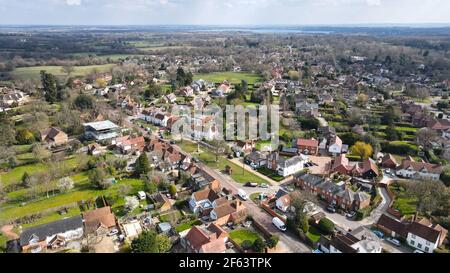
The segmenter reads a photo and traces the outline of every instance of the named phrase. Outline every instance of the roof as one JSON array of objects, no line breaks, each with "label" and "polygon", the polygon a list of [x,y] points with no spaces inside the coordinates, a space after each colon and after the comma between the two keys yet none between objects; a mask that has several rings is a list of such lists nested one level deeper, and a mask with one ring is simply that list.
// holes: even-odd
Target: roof
[{"label": "roof", "polygon": [[427,240],[427,241],[432,242],[434,243],[438,241],[440,235],[440,231],[428,226],[422,224],[418,222],[414,222],[409,225],[408,232]]},{"label": "roof", "polygon": [[331,245],[336,249],[343,253],[355,253],[358,251],[353,248],[352,249],[352,245],[360,241],[349,233],[345,235],[339,234],[338,234],[333,238],[331,239],[330,244]]},{"label": "roof", "polygon": [[83,216],[85,223],[86,232],[89,233],[96,231],[100,226],[102,226],[106,228],[110,228],[116,226],[116,219],[109,206],[108,206],[106,207],[105,207],[83,213]]},{"label": "roof", "polygon": [[313,139],[302,139],[300,138],[296,140],[296,145],[299,146],[316,147],[320,144],[319,143],[317,140]]},{"label": "roof", "polygon": [[437,164],[433,164],[424,162],[417,162],[407,158],[402,161],[402,162],[398,169],[407,169],[411,167],[414,171],[420,172],[425,169],[427,172],[434,173],[438,174],[442,172],[442,166]]},{"label": "roof", "polygon": [[211,201],[211,202],[215,200],[219,197],[215,191],[208,187],[202,190],[193,193],[193,197],[194,197],[196,201],[205,200],[207,199]]},{"label": "roof", "polygon": [[117,129],[120,127],[108,120],[104,121],[101,121],[89,123],[85,123],[84,126],[86,127],[90,127],[97,131],[107,130],[110,129]]},{"label": "roof", "polygon": [[278,198],[277,202],[278,200],[285,206],[289,206],[291,201],[290,195],[285,195],[279,198]]},{"label": "roof", "polygon": [[299,174],[295,175],[295,178],[298,180],[302,180],[306,182],[311,184],[312,185],[317,185],[323,182],[324,180],[322,177],[315,175],[307,173],[303,173],[305,174]]},{"label": "roof", "polygon": [[403,223],[388,216],[384,214],[382,214],[377,223],[378,225],[383,227],[389,230],[393,231],[401,236],[406,238],[407,234],[407,226]]},{"label": "roof", "polygon": [[221,253],[226,251],[226,246],[224,240],[219,238],[221,238],[228,235],[228,233],[218,226],[212,223],[208,228],[204,228],[197,226],[193,226],[189,231],[185,238],[189,243],[191,247],[198,251],[201,251],[205,253]]},{"label": "roof", "polygon": [[236,208],[233,207],[230,202],[226,202],[216,207],[213,210],[215,213],[218,219],[228,215],[231,214],[236,211]]},{"label": "roof", "polygon": [[83,223],[81,215],[80,215],[60,220],[42,225],[35,227],[30,228],[23,231],[20,236],[20,246],[24,246],[28,244],[30,239],[33,235],[38,237],[40,241],[45,240],[48,236],[52,236],[57,234],[66,232],[71,230],[75,230],[83,227]]},{"label": "roof", "polygon": [[374,160],[367,158],[368,159],[364,159],[363,164],[363,173],[365,173],[371,170],[378,176],[379,175],[379,171],[377,166]]}]

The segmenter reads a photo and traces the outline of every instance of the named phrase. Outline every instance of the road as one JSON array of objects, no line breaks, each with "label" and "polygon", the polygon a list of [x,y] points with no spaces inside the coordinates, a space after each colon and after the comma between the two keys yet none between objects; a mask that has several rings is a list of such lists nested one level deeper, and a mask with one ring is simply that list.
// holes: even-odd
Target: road
[{"label": "road", "polygon": [[[311,248],[299,241],[296,237],[292,232],[287,232],[283,233],[273,226],[272,221],[272,217],[261,208],[252,201],[249,200],[242,203],[247,207],[247,208],[252,217],[262,225],[270,232],[279,236],[280,240],[288,250],[292,253],[311,253]],[[221,174],[220,172],[209,167],[202,163],[198,163],[198,165],[219,181],[223,187],[225,187],[230,190],[235,194],[236,194],[239,189],[243,189],[243,186],[225,175]],[[275,189],[245,188],[245,192],[249,193],[252,191],[258,192],[262,192],[266,191],[271,192]]]}]

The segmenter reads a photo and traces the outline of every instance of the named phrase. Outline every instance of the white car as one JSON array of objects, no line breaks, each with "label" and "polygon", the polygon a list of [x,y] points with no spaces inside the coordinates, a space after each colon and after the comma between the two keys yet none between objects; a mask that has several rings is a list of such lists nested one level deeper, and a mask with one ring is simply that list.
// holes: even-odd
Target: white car
[{"label": "white car", "polygon": [[418,250],[414,250],[413,254],[414,253],[425,253],[422,251]]},{"label": "white car", "polygon": [[397,246],[401,246],[400,240],[399,242],[397,239],[395,239],[390,237],[385,240]]},{"label": "white car", "polygon": [[116,229],[111,230],[107,235],[107,236],[111,237],[109,236],[113,236],[119,233],[120,232]]},{"label": "white car", "polygon": [[248,200],[248,197],[245,191],[241,189],[239,189],[238,192],[239,197],[245,201]]},{"label": "white car", "polygon": [[273,224],[280,230],[284,232],[287,230],[286,224],[279,218],[278,217],[274,217],[272,221]]}]

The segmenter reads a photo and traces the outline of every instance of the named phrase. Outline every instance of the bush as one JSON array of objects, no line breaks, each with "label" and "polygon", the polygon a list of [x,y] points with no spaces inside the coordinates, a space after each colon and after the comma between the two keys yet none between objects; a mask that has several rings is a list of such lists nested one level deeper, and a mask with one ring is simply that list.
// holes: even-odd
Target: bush
[{"label": "bush", "polygon": [[254,242],[252,247],[254,251],[258,252],[259,253],[263,252],[265,247],[265,245],[262,239],[261,238],[257,238]]},{"label": "bush", "polygon": [[322,218],[319,222],[318,227],[320,230],[327,234],[331,234],[334,231],[335,227],[334,223],[330,220],[327,218]]},{"label": "bush", "polygon": [[384,152],[389,153],[403,155],[409,155],[413,156],[417,155],[419,149],[415,146],[407,143],[399,142],[393,142],[387,143],[389,142],[383,142],[385,143],[381,143],[381,147]]},{"label": "bush", "polygon": [[245,250],[251,249],[253,247],[253,243],[249,240],[245,240],[241,243],[241,247]]},{"label": "bush", "polygon": [[267,247],[272,248],[276,247],[279,241],[279,237],[275,235],[272,235],[269,239],[268,241],[267,239]]}]

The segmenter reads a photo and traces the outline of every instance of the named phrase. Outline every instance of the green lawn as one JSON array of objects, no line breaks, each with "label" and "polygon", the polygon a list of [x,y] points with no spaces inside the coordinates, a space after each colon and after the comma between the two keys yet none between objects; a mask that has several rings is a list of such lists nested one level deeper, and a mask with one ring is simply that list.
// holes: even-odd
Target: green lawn
[{"label": "green lawn", "polygon": [[[67,76],[62,70],[61,72],[62,66],[36,66],[34,67],[23,67],[14,69],[11,73],[11,76],[15,79],[28,79],[32,78],[35,79],[39,79],[41,70],[44,70],[56,76]],[[108,72],[111,68],[115,66],[115,64],[106,64],[104,65],[78,66],[74,66],[74,71],[71,76],[84,76],[90,73],[95,69],[99,72]]]},{"label": "green lawn", "polygon": [[241,229],[239,230],[235,230],[230,232],[229,234],[231,239],[240,245],[245,241],[249,241],[253,244],[256,239],[260,238],[259,234],[250,230],[245,229]]},{"label": "green lawn", "polygon": [[177,221],[181,216],[181,213],[177,210],[169,212],[168,213],[162,214],[159,216],[161,221],[164,222],[168,222],[173,223]]},{"label": "green lawn", "polygon": [[193,220],[179,225],[174,229],[179,233],[186,230],[190,229],[192,226],[196,225],[200,225],[203,223],[199,220]]},{"label": "green lawn", "polygon": [[[48,164],[38,163],[34,163],[36,164],[31,164],[17,167],[6,173],[0,174],[0,178],[4,186],[20,182],[24,173],[27,172],[31,175],[42,172],[46,171],[48,168]],[[77,165],[77,159],[74,157],[69,159],[65,160],[68,168],[71,169],[75,168]],[[21,156],[26,159],[31,155],[25,154]]]},{"label": "green lawn", "polygon": [[214,154],[206,148],[200,145],[200,154],[196,153],[197,149],[197,145],[191,142],[183,141],[183,143],[178,143],[179,147],[186,152],[191,154],[196,157],[210,167],[223,171],[227,165],[231,167],[232,171],[232,175],[231,176],[236,182],[241,183],[254,182],[259,184],[267,182],[258,176],[246,170],[241,166],[235,164],[227,159],[223,155],[219,156],[219,160],[216,163],[216,158]]},{"label": "green lawn", "polygon": [[321,236],[321,234],[319,230],[315,227],[314,226],[310,226],[308,231],[306,235],[310,240],[314,242],[318,242]]},{"label": "green lawn", "polygon": [[8,202],[0,206],[1,213],[0,216],[0,221],[2,221],[19,218],[28,215],[39,213],[51,208],[63,206],[72,203],[97,197],[103,195],[118,196],[118,188],[120,184],[128,184],[132,186],[132,191],[130,195],[134,194],[144,188],[143,181],[136,179],[125,179],[120,181],[106,190],[102,190],[93,188],[89,185],[89,181],[86,179],[82,179],[72,191],[65,193],[56,195],[49,198],[44,198],[34,202],[27,203],[22,206],[21,204]]},{"label": "green lawn", "polygon": [[0,234],[0,253],[2,253],[6,251],[6,244],[10,239],[1,233]]},{"label": "green lawn", "polygon": [[417,200],[408,196],[406,196],[406,189],[400,187],[396,184],[393,184],[389,186],[390,190],[394,193],[396,197],[393,204],[393,208],[396,209],[406,216],[415,214],[417,210]]},{"label": "green lawn", "polygon": [[271,170],[265,167],[261,168],[260,167],[257,171],[262,174],[278,182],[283,180],[284,178],[284,177],[279,175],[276,171]]},{"label": "green lawn", "polygon": [[216,83],[220,83],[226,80],[231,83],[236,84],[241,83],[242,80],[246,80],[250,86],[258,82],[262,81],[262,79],[259,75],[250,73],[240,72],[216,72],[214,73],[200,74],[194,75],[194,79],[197,80],[202,79],[211,82]]}]

